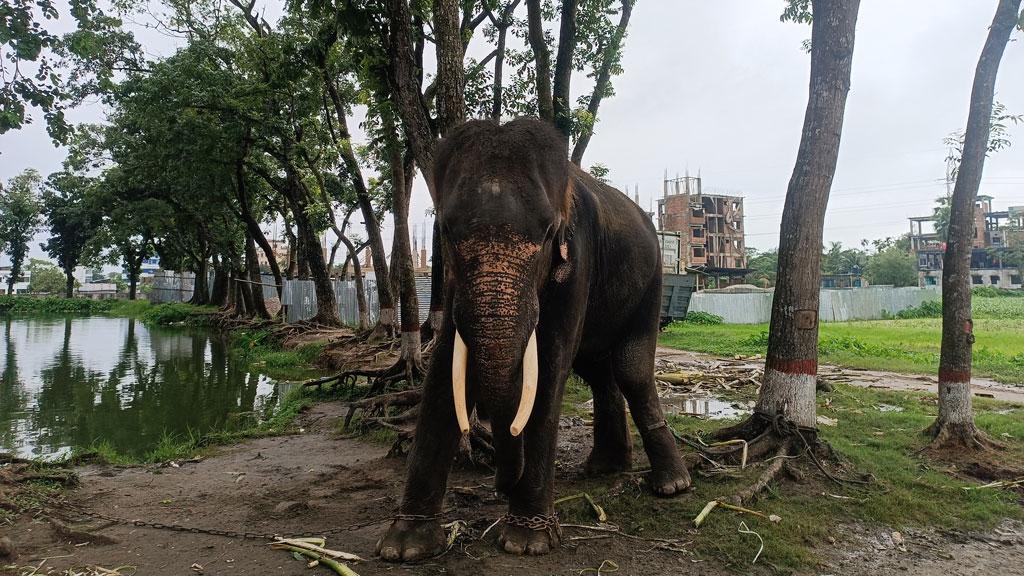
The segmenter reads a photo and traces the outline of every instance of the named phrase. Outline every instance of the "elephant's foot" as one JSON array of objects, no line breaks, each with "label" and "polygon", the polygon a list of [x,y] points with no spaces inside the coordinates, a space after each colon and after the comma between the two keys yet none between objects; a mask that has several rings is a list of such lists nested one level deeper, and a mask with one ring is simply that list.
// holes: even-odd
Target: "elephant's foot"
[{"label": "elephant's foot", "polygon": [[443,551],[446,543],[445,533],[440,524],[434,520],[412,520],[396,519],[377,544],[377,552],[383,560],[394,562],[415,562],[437,555]]},{"label": "elephant's foot", "polygon": [[667,467],[655,467],[647,478],[653,492],[659,496],[673,496],[686,490],[691,484],[691,479],[687,470],[681,458],[677,462]]},{"label": "elephant's foot", "polygon": [[559,547],[560,541],[560,529],[557,522],[557,518],[553,516],[549,517],[536,516],[531,518],[512,516],[508,516],[498,539],[499,546],[508,553],[519,555],[544,555]]},{"label": "elephant's foot", "polygon": [[617,473],[627,471],[632,468],[632,456],[631,451],[627,446],[625,449],[599,450],[596,448],[592,450],[584,466],[584,471],[587,476],[598,476]]}]

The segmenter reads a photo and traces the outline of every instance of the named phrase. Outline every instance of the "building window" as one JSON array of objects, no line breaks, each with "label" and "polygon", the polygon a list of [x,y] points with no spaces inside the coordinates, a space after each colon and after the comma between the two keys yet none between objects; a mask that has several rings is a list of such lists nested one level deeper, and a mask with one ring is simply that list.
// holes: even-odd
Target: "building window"
[{"label": "building window", "polygon": [[697,258],[701,258],[705,257],[705,251],[704,247],[699,247],[695,246],[694,248],[693,246],[693,257]]},{"label": "building window", "polygon": [[925,284],[931,286],[937,285],[937,281],[936,277],[932,276],[926,276],[925,279]]},{"label": "building window", "polygon": [[1000,276],[996,275],[991,275],[990,278],[990,283],[993,285],[999,285],[1000,281]]},{"label": "building window", "polygon": [[972,275],[972,283],[976,285],[981,285],[983,282],[982,276],[980,275]]},{"label": "building window", "polygon": [[1022,284],[1022,279],[1021,275],[1011,275],[1010,278],[1010,283],[1015,285],[1019,285]]}]

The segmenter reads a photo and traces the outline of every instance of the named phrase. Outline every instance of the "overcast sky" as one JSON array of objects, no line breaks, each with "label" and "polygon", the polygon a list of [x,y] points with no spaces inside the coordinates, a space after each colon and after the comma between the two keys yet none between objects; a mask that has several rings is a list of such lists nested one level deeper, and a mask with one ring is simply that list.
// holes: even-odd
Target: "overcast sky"
[{"label": "overcast sky", "polygon": [[[784,2],[765,0],[637,0],[623,60],[624,74],[614,80],[616,95],[602,103],[597,131],[584,160],[584,167],[599,162],[611,169],[610,180],[621,189],[637,187],[645,209],[660,192],[664,172],[702,174],[705,191],[728,191],[746,196],[747,245],[763,249],[776,246],[783,199],[794,162],[807,98],[809,56],[801,50],[801,42],[810,36],[810,26],[778,22]],[[838,167],[825,226],[825,240],[852,245],[862,240],[902,234],[908,230],[907,216],[929,214],[937,196],[944,193],[945,146],[942,138],[965,125],[973,73],[997,0],[862,0],[858,24],[852,78]],[[0,136],[0,178],[7,179],[29,166],[45,174],[58,168],[64,153],[50,144],[40,123]],[[995,197],[994,206],[1024,205],[1024,125],[1010,129],[1016,145],[987,160],[981,192]],[[1017,31],[1003,58],[996,98],[1013,113],[1024,113],[1024,33]],[[425,223],[430,201],[421,182],[413,198],[411,224]],[[142,37],[151,54],[169,54],[175,43],[150,33]],[[103,109],[93,106],[74,115],[75,120],[101,120]],[[573,92],[590,91],[589,78],[574,76]],[[384,233],[390,246],[390,223]]]}]

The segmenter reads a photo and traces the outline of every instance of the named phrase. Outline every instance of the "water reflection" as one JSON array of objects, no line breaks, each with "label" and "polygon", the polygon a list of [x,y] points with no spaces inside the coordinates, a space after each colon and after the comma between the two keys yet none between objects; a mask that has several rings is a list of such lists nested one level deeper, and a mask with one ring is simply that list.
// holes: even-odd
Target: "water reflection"
[{"label": "water reflection", "polygon": [[267,413],[282,398],[275,383],[235,361],[222,341],[205,331],[146,327],[133,319],[88,317],[84,318],[0,319],[3,324],[3,347],[0,357],[0,450],[31,457],[51,457],[98,442],[107,442],[120,452],[141,456],[154,447],[165,434],[179,435],[235,428]]}]

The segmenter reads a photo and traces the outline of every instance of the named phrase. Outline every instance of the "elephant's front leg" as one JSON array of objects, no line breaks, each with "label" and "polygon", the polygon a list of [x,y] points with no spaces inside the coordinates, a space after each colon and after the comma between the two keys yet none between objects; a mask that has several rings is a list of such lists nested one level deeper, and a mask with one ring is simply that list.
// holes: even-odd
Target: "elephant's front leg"
[{"label": "elephant's front leg", "polygon": [[416,561],[436,555],[444,550],[446,538],[438,516],[442,509],[448,476],[460,436],[454,409],[451,382],[451,360],[453,336],[450,332],[447,338],[443,337],[433,356],[430,368],[424,382],[424,390],[413,443],[408,459],[407,479],[399,514],[377,545],[377,551],[385,561]]},{"label": "elephant's front leg", "polygon": [[509,493],[509,511],[499,537],[499,545],[507,552],[517,554],[542,555],[558,548],[560,541],[560,530],[554,508],[554,460],[557,448],[557,436],[561,402],[570,362],[554,359],[541,369],[535,406],[529,423],[524,431],[524,469],[520,480]]}]

